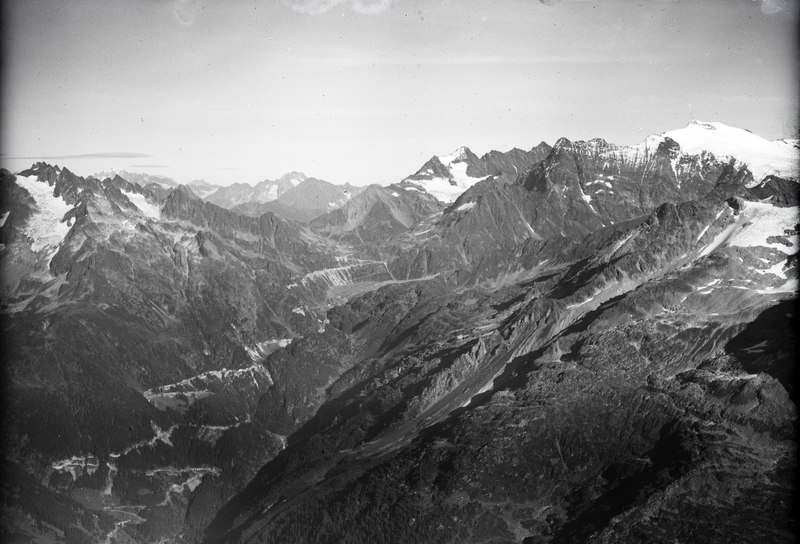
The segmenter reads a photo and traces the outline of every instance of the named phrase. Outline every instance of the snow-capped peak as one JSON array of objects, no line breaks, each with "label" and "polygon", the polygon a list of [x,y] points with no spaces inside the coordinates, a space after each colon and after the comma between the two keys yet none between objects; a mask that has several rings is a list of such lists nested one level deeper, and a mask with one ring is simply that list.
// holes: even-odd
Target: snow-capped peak
[{"label": "snow-capped peak", "polygon": [[697,155],[704,151],[710,152],[719,159],[733,158],[747,165],[752,173],[755,182],[759,182],[769,175],[774,175],[785,178],[798,179],[798,150],[784,140],[769,141],[747,130],[733,127],[717,122],[705,122],[696,120],[689,123],[685,128],[669,131],[662,134],[678,143],[684,155]]},{"label": "snow-capped peak", "polygon": [[414,175],[403,180],[412,183],[416,187],[428,193],[444,203],[452,203],[465,191],[480,181],[484,180],[490,176],[474,177],[466,173],[470,165],[472,152],[466,147],[462,146],[447,155],[435,156],[429,161]]},{"label": "snow-capped peak", "polygon": [[440,161],[443,165],[448,166],[455,162],[465,160],[467,159],[467,155],[469,151],[467,147],[461,146],[454,151],[450,153],[438,157]]},{"label": "snow-capped peak", "polygon": [[296,186],[307,179],[308,179],[304,173],[296,171],[292,171],[285,174],[278,179],[276,183],[288,183],[292,185],[292,186]]}]

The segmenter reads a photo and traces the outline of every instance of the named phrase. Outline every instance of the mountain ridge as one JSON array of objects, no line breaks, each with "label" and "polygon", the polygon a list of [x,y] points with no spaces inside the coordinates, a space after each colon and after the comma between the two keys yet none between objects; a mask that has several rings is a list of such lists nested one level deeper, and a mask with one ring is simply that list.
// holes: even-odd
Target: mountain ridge
[{"label": "mountain ridge", "polygon": [[364,188],[340,206],[303,224],[267,211],[250,217],[197,197],[191,186],[138,185],[123,177],[84,178],[63,167],[38,163],[16,175],[0,170],[0,244],[8,416],[2,420],[9,479],[2,483],[5,535],[68,542],[309,542],[337,540],[416,542],[440,541],[643,542],[697,538],[719,544],[738,538],[788,542],[798,529],[789,512],[796,455],[794,370],[797,280],[798,180],[773,174],[754,178],[752,157],[683,153],[678,137],[654,136],[635,146],[618,146],[598,138],[476,155],[464,147],[428,166],[452,177],[451,165],[474,181],[448,203],[435,198],[420,179]]}]

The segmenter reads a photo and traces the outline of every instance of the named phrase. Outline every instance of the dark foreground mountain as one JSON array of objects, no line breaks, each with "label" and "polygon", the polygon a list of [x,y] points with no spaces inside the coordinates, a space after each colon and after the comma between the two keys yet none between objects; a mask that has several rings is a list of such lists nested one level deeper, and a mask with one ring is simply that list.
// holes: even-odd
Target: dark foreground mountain
[{"label": "dark foreground mountain", "polygon": [[[794,142],[762,142],[724,125],[697,123],[634,146],[561,140],[554,145],[477,157],[466,149],[430,165],[431,179],[470,180],[446,203],[426,187],[425,172],[390,187],[371,187],[306,226],[267,213],[249,218],[201,200],[183,186],[161,193],[117,178],[85,179],[43,163],[17,175],[2,173],[1,233],[7,414],[4,419],[3,540],[11,542],[791,542],[798,533],[792,507],[796,458],[796,392],[795,387],[798,196]],[[744,153],[730,151],[744,140]]]}]

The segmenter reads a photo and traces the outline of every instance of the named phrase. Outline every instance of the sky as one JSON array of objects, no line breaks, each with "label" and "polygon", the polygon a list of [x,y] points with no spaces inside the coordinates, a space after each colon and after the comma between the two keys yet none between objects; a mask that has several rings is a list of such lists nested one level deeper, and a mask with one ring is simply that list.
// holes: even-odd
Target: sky
[{"label": "sky", "polygon": [[617,144],[634,144],[651,134],[682,127],[692,120],[717,121],[749,130],[767,138],[796,137],[798,109],[797,0],[46,0],[4,2],[0,166],[16,172],[39,160],[62,165],[83,176],[113,168],[170,176],[182,184],[198,178],[221,184],[275,179],[292,169],[336,183],[394,183],[415,172],[429,157],[466,145],[479,155],[493,149],[530,148],[543,141],[600,137]]}]

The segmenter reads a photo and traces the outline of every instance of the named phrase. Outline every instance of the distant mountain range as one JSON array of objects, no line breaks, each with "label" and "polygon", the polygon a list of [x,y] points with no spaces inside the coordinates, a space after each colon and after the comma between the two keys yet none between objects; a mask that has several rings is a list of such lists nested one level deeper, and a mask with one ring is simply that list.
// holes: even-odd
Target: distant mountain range
[{"label": "distant mountain range", "polygon": [[284,193],[307,179],[303,173],[297,172],[290,172],[275,180],[264,180],[253,186],[243,183],[237,183],[223,187],[206,197],[207,201],[228,209],[243,204],[253,202],[267,202],[275,200]]},{"label": "distant mountain range", "polygon": [[276,199],[264,202],[256,200],[240,204],[232,208],[232,210],[246,215],[257,216],[269,211],[287,219],[303,222],[308,222],[317,217],[340,207],[346,203],[352,197],[360,193],[363,188],[349,185],[337,185],[314,178],[305,178],[302,182],[280,194]]},{"label": "distant mountain range", "polygon": [[120,169],[113,169],[107,171],[99,172],[91,176],[100,180],[108,178],[113,178],[117,175],[131,183],[144,187],[150,184],[155,184],[168,189],[179,185],[176,181],[168,177],[149,174],[138,172],[131,172]]},{"label": "distant mountain range", "polygon": [[792,542],[798,534],[794,516],[797,404],[796,382],[800,147],[796,140],[770,140],[718,123],[694,122],[631,146],[567,140],[478,156],[466,148],[428,160],[417,172],[389,186],[341,187],[297,173],[257,184],[219,187],[200,180],[184,185],[120,171],[80,177],[63,167],[40,163],[16,174],[0,169],[0,287],[4,345],[3,542],[108,543],[507,542]]}]

